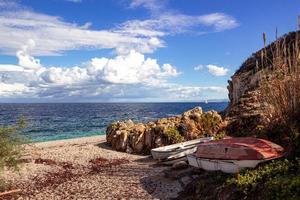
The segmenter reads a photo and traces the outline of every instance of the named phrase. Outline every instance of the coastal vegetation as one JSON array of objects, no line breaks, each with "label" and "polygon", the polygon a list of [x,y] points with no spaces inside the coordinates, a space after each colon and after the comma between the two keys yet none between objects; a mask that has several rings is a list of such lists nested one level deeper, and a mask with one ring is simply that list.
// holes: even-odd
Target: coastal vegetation
[{"label": "coastal vegetation", "polygon": [[171,144],[174,143],[179,143],[184,141],[184,137],[181,135],[180,134],[180,133],[176,127],[169,127],[164,133],[164,134],[167,138]]},{"label": "coastal vegetation", "polygon": [[248,169],[241,172],[234,177],[228,178],[225,184],[234,186],[236,189],[236,193],[240,196],[255,198],[255,197],[259,196],[264,199],[295,199],[299,198],[300,194],[300,159],[297,158],[293,160],[289,160],[285,159],[281,160],[273,161],[267,164],[261,166],[256,169],[250,170]]},{"label": "coastal vegetation", "polygon": [[253,136],[267,139],[283,146],[286,151],[284,158],[262,164],[256,168],[243,170],[236,174],[232,175],[224,174],[217,172],[203,172],[202,176],[197,180],[186,187],[186,191],[179,196],[179,199],[280,199],[295,200],[300,198],[300,100],[300,31],[296,31],[285,35],[269,45],[265,46],[266,40],[266,34],[263,34],[264,48],[254,54],[244,62],[238,71],[234,74],[229,82],[229,92],[230,104],[223,114],[227,123],[225,130],[230,136]]},{"label": "coastal vegetation", "polygon": [[201,121],[203,125],[202,126],[205,132],[210,135],[214,135],[216,132],[215,133],[217,126],[218,128],[218,125],[222,122],[222,118],[218,117],[217,115],[213,115],[209,112],[202,114],[201,117]]},{"label": "coastal vegetation", "polygon": [[256,64],[256,72],[261,68],[261,78],[259,86],[255,89],[259,92],[258,98],[263,104],[269,115],[266,121],[257,125],[256,134],[261,137],[265,137],[279,144],[285,146],[287,159],[272,162],[264,165],[253,170],[247,170],[240,172],[236,177],[228,179],[227,183],[236,186],[239,192],[245,196],[254,198],[259,196],[263,199],[299,199],[300,195],[300,130],[299,120],[300,112],[300,48],[300,32],[296,31],[288,34],[277,40],[267,47],[263,48],[260,52],[262,57]]},{"label": "coastal vegetation", "polygon": [[[20,162],[23,148],[21,144],[23,144],[25,140],[23,139],[25,138],[20,135],[20,131],[24,128],[25,128],[25,122],[23,118],[21,118],[17,124],[13,126],[5,127],[0,127],[0,173],[6,168],[8,169],[18,171]],[[1,179],[0,180],[0,191],[2,191],[6,189],[7,185],[6,181]]]},{"label": "coastal vegetation", "polygon": [[265,200],[281,199],[294,200],[299,199],[300,193],[300,158],[292,159],[291,160],[285,159],[278,160],[263,164],[255,169],[249,169],[243,170],[236,174],[226,174],[219,172],[208,172],[202,171],[200,177],[195,181],[190,183],[183,192],[179,195],[178,199],[233,199],[267,199]]}]

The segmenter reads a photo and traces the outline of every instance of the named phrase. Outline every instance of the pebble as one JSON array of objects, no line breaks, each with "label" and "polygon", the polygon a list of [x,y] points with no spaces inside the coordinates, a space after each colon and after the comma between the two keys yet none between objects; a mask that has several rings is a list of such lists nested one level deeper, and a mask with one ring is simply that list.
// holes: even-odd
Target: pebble
[{"label": "pebble", "polygon": [[[38,164],[33,162],[23,164],[20,170],[20,174],[8,171],[0,175],[2,177],[11,180],[18,186],[25,191],[31,191],[32,195],[25,195],[15,198],[21,200],[28,199],[45,199],[49,200],[64,199],[160,199],[164,199],[175,198],[182,189],[181,186],[177,180],[168,179],[163,176],[163,172],[167,168],[162,166],[155,166],[153,162],[149,161],[143,162],[148,156],[133,155],[115,151],[106,146],[102,137],[92,137],[91,138],[75,139],[74,140],[40,143],[26,147],[26,156],[31,155],[31,159],[35,160],[39,158],[53,160],[57,165]],[[96,173],[91,173],[90,168],[91,164],[89,161],[99,157],[107,159],[127,159],[129,163],[122,163],[118,166],[106,167]],[[38,181],[47,181],[47,173],[55,173],[55,178],[67,173],[69,175],[60,182],[55,182],[55,185],[46,185],[42,188]],[[72,164],[73,168],[64,168],[58,164],[64,162]]]}]

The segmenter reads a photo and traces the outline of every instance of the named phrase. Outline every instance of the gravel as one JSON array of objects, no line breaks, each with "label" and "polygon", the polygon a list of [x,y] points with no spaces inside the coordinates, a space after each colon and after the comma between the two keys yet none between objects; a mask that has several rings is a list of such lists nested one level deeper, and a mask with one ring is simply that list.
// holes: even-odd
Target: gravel
[{"label": "gravel", "polygon": [[168,199],[176,197],[179,192],[183,189],[179,181],[172,179],[165,178],[163,171],[168,169],[168,167],[156,165],[152,159],[147,156],[129,154],[112,150],[105,142],[105,136],[95,136],[85,138],[38,143],[26,146],[24,154],[25,163],[23,163],[18,173],[6,171],[0,176],[12,183],[12,188],[22,189],[21,193],[5,198],[16,199],[101,199]]}]

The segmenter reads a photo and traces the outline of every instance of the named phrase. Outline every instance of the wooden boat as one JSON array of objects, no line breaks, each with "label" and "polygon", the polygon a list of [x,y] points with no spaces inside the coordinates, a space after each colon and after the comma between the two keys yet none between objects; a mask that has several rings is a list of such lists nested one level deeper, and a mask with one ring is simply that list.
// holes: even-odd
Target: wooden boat
[{"label": "wooden boat", "polygon": [[241,168],[255,168],[259,163],[278,158],[282,157],[284,149],[280,146],[269,141],[261,139],[250,137],[241,137],[237,138],[227,138],[225,139],[207,142],[208,143],[199,144],[195,153],[187,156],[189,164],[195,167],[210,171],[215,171],[220,170],[226,173],[234,173],[238,172]]},{"label": "wooden boat", "polygon": [[152,157],[157,160],[160,161],[170,161],[185,157],[184,158],[185,160],[187,159],[186,156],[187,155],[194,153],[197,149],[197,145],[201,143],[207,142],[213,140],[213,138],[211,137],[204,137],[206,138],[202,138],[188,141],[180,143],[169,145],[157,148],[151,150]]}]

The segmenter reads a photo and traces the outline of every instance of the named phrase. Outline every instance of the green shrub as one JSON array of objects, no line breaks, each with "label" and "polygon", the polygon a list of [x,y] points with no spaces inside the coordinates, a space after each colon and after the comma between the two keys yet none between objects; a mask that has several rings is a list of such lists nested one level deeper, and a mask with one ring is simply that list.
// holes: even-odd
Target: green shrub
[{"label": "green shrub", "polygon": [[203,126],[204,131],[208,133],[212,133],[217,127],[220,122],[220,119],[217,117],[209,113],[203,113],[201,116],[202,128]]},{"label": "green shrub", "polygon": [[272,139],[272,141],[285,147],[288,149],[289,157],[290,158],[300,157],[300,120],[299,122],[300,114],[297,121],[293,121],[288,124],[289,125],[283,124],[278,124],[273,126],[271,131],[268,132],[267,137]]},{"label": "green shrub", "polygon": [[175,127],[169,127],[164,133],[164,134],[171,143],[179,143],[184,141],[184,137],[181,135],[180,134],[177,128]]},{"label": "green shrub", "polygon": [[266,197],[269,199],[279,199],[277,200],[286,199],[296,200],[300,199],[300,173],[296,174],[292,174],[292,175],[281,176],[277,177],[266,182]]},{"label": "green shrub", "polygon": [[226,132],[225,131],[222,131],[218,132],[218,133],[214,135],[214,140],[218,140],[222,139],[227,136]]},{"label": "green shrub", "polygon": [[286,199],[294,199],[295,196],[300,197],[300,158],[292,161],[286,160],[281,160],[273,161],[269,163],[259,167],[256,169],[247,169],[241,172],[235,176],[227,179],[226,184],[235,186],[242,196],[246,196],[256,194],[261,196],[265,199],[283,199],[280,197],[284,197]]},{"label": "green shrub", "polygon": [[[20,136],[20,130],[24,128],[25,127],[25,123],[23,119],[21,119],[16,126],[6,127],[0,127],[0,173],[6,168],[14,170],[18,170],[18,164],[19,164],[23,147],[20,145],[25,141],[23,137]],[[4,180],[0,180],[0,190],[4,189],[6,184]]]}]

